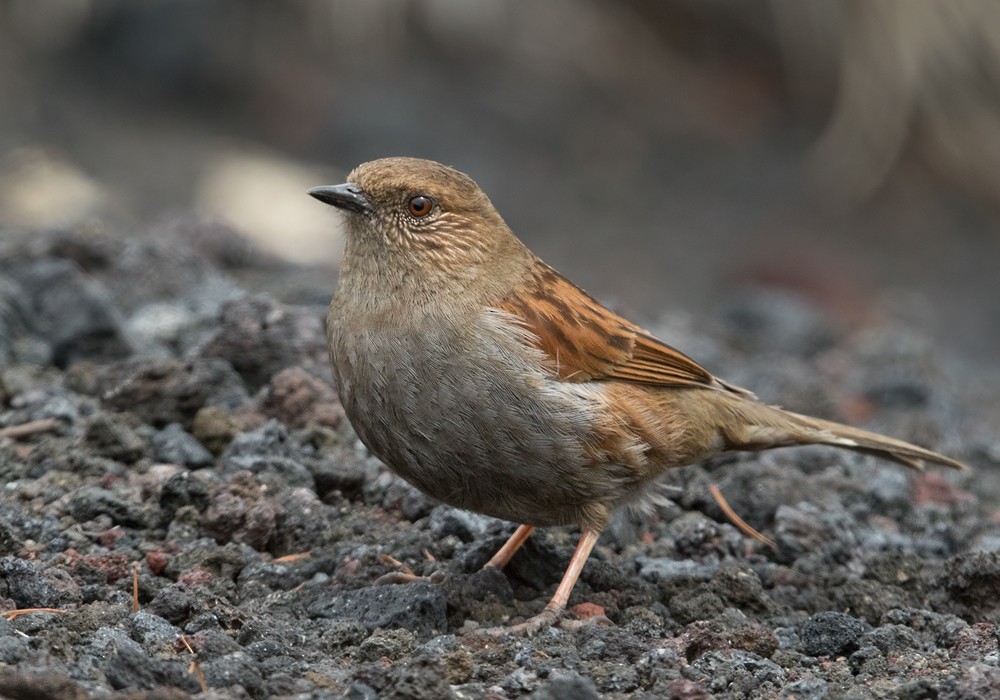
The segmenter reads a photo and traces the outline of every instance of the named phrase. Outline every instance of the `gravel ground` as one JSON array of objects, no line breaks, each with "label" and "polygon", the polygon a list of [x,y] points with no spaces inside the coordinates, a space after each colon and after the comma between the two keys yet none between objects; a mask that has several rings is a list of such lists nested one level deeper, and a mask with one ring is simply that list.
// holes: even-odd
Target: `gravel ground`
[{"label": "gravel ground", "polygon": [[[650,517],[623,516],[602,538],[571,598],[572,614],[584,620],[604,614],[615,626],[585,624],[575,631],[549,630],[532,639],[486,637],[479,630],[537,613],[552,593],[576,543],[572,530],[537,532],[504,573],[478,570],[514,526],[433,503],[387,471],[359,445],[340,409],[326,366],[323,304],[290,304],[243,288],[264,279],[277,297],[319,302],[330,294],[334,280],[257,254],[219,225],[182,219],[126,236],[94,226],[0,246],[0,610],[0,696],[15,698],[323,697],[370,698],[1000,698],[1000,436],[997,376],[941,356],[916,319],[877,318],[849,331],[800,297],[749,288],[704,326],[680,314],[665,317],[657,330],[717,373],[793,409],[854,422],[938,449],[975,466],[968,474],[914,473],[852,453],[814,447],[727,458],[666,474],[663,503]],[[744,536],[725,518],[707,491],[714,482],[744,519],[773,538],[774,548]],[[373,587],[375,578],[404,566],[420,574],[444,572],[443,583]],[[133,571],[137,572],[138,609],[133,611]]]}]

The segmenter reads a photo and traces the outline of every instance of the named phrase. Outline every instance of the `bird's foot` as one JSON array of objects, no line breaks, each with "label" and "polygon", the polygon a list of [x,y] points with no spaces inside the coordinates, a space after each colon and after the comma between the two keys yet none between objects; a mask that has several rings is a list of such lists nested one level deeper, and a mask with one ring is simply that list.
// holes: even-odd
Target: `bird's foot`
[{"label": "bird's foot", "polygon": [[483,633],[493,637],[518,636],[531,637],[550,627],[557,627],[566,631],[577,631],[591,625],[614,627],[614,623],[604,615],[596,615],[583,620],[563,618],[564,609],[546,607],[542,612],[521,623],[510,626],[501,626],[484,629]]},{"label": "bird's foot", "polygon": [[[446,577],[445,573],[437,570],[428,576],[417,575],[411,568],[392,556],[383,553],[378,559],[384,564],[398,569],[385,574],[373,582],[374,586],[389,585],[395,585],[413,583],[427,583],[438,584],[443,583]],[[424,550],[429,559],[434,559]]]},{"label": "bird's foot", "polygon": [[484,633],[493,637],[518,636],[532,636],[554,625],[560,621],[563,611],[562,609],[546,607],[542,612],[521,623],[510,626],[499,626],[486,629]]}]

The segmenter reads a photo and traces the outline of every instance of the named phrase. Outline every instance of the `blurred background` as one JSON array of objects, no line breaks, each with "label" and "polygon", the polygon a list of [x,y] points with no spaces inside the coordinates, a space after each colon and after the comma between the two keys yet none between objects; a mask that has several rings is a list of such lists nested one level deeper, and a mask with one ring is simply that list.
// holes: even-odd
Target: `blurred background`
[{"label": "blurred background", "polygon": [[303,193],[311,185],[337,183],[358,162],[395,154],[442,160],[470,174],[482,185],[515,231],[542,257],[594,294],[637,320],[654,323],[662,313],[688,313],[693,327],[709,327],[749,287],[824,308],[848,330],[885,317],[914,319],[942,346],[990,367],[1000,355],[1000,5],[993,0],[660,0],[504,0],[299,0],[277,3],[236,0],[0,0],[0,236],[24,238],[41,229],[88,227],[146,236],[162,221],[195,214],[216,219],[286,260],[307,264],[293,279],[251,281],[292,302],[328,299],[340,246],[337,216]]}]

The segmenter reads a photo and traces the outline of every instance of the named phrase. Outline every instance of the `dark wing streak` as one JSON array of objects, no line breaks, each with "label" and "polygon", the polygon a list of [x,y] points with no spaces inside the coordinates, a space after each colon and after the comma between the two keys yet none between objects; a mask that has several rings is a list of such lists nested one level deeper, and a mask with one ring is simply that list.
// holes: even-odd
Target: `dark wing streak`
[{"label": "dark wing streak", "polygon": [[689,387],[710,387],[748,393],[721,382],[690,358],[604,307],[586,293],[540,261],[539,269],[526,287],[497,305],[499,309],[518,318],[525,330],[530,331],[532,343],[547,356],[557,376],[563,381],[576,382],[616,379],[658,386]]}]

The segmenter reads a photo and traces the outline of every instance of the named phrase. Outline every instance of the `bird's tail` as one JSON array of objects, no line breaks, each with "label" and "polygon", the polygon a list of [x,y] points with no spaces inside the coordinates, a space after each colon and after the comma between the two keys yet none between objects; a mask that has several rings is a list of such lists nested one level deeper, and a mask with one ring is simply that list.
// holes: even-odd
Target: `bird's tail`
[{"label": "bird's tail", "polygon": [[741,397],[727,397],[727,409],[740,419],[732,422],[724,437],[731,449],[756,450],[785,446],[818,444],[840,447],[890,460],[921,471],[927,462],[961,470],[968,468],[961,462],[907,442],[831,421],[801,415]]}]

